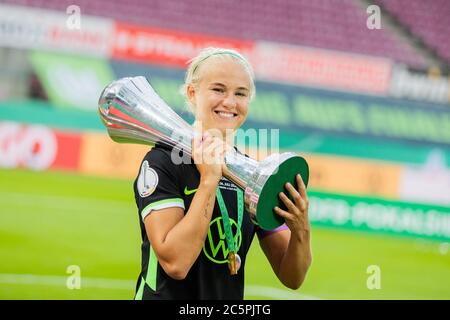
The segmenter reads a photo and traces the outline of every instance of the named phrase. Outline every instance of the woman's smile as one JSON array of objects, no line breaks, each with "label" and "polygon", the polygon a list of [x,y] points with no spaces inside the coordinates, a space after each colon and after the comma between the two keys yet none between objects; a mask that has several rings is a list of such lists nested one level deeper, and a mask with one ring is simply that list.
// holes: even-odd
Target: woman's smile
[{"label": "woman's smile", "polygon": [[238,115],[239,114],[227,111],[218,110],[214,110],[214,112],[220,120],[231,121],[229,120],[234,120]]}]

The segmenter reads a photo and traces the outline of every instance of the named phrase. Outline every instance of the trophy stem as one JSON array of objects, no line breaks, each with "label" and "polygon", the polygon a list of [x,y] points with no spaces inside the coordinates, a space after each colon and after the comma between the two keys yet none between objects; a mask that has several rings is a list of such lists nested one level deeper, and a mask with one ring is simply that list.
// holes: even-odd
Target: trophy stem
[{"label": "trophy stem", "polygon": [[258,162],[255,160],[238,153],[234,148],[232,151],[227,153],[225,157],[225,164],[223,167],[223,174],[226,178],[230,180],[243,190],[245,190],[248,184],[258,167]]}]

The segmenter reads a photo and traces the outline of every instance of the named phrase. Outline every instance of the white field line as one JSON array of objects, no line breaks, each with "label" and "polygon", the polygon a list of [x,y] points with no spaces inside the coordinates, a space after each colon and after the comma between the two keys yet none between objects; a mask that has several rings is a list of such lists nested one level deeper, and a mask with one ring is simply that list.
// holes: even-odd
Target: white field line
[{"label": "white field line", "polygon": [[[4,274],[0,274],[0,284],[12,284],[35,285],[46,285],[66,287],[66,283],[69,276],[42,275],[28,274]],[[90,288],[119,289],[134,289],[136,282],[131,280],[126,280],[106,278],[94,278],[81,276],[80,283],[81,288],[85,287]]]},{"label": "white field line", "polygon": [[[28,274],[14,274],[0,273],[0,284],[38,285],[46,285],[66,287],[66,282],[69,276],[42,275]],[[271,299],[296,300],[319,300],[320,298],[312,296],[266,286],[250,285],[245,286],[245,294],[259,297],[263,297]],[[128,280],[107,278],[103,278],[81,277],[80,284],[81,288],[121,289],[126,290],[135,290],[136,281],[132,280]]]},{"label": "white field line", "polygon": [[292,291],[285,290],[272,287],[265,286],[251,285],[247,285],[245,288],[245,294],[260,297],[265,297],[270,299],[291,300],[322,300],[318,297],[312,296],[310,295],[302,294]]}]

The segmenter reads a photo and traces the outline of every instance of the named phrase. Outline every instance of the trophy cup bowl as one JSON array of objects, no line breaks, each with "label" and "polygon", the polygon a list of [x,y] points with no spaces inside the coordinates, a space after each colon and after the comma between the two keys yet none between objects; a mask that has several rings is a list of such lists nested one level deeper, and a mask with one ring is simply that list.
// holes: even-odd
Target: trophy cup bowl
[{"label": "trophy cup bowl", "polygon": [[[140,76],[123,78],[112,82],[102,91],[98,104],[98,108],[101,119],[113,141],[120,143],[132,143],[153,146],[158,143],[165,145],[190,157],[192,153],[192,140],[195,135],[195,130],[164,102],[150,85],[146,78]],[[275,229],[284,223],[284,219],[276,214],[272,209],[276,206],[286,210],[286,206],[278,197],[279,192],[284,191],[289,196],[285,189],[285,183],[290,182],[294,187],[297,185],[295,177],[299,172],[306,187],[309,180],[309,168],[305,159],[291,152],[273,154],[259,162],[244,155],[233,148],[225,154],[225,164],[223,168],[223,175],[244,191],[244,198],[245,208],[250,215],[252,222],[267,230]]]}]

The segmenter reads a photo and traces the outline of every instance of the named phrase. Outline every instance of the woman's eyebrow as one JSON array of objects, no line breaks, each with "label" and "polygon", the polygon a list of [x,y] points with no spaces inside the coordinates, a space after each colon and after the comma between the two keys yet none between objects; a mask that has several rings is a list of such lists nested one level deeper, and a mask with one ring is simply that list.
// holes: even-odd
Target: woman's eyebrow
[{"label": "woman's eyebrow", "polygon": [[[226,85],[222,84],[224,83],[217,82],[213,82],[215,83],[211,83],[210,86],[220,86],[226,88]],[[235,90],[243,90],[248,91],[250,90],[246,87],[239,87]]]},{"label": "woman's eyebrow", "polygon": [[217,82],[213,83],[211,83],[211,86],[219,86],[226,87],[224,84]]}]

